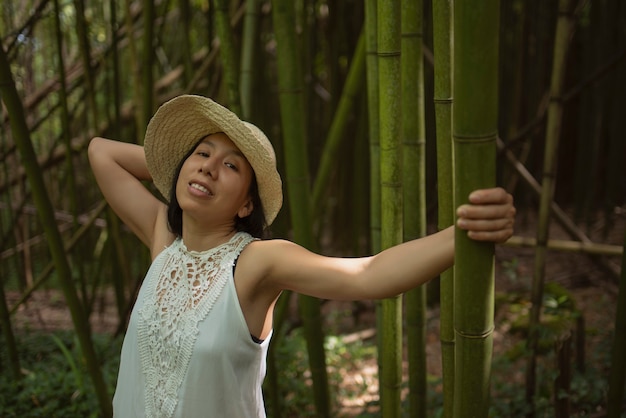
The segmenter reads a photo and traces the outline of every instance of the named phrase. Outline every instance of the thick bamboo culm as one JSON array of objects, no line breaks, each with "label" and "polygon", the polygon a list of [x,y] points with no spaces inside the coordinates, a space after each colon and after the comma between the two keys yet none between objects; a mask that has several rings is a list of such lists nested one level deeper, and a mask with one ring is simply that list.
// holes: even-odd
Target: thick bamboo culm
[{"label": "thick bamboo culm", "polygon": [[[386,249],[402,242],[402,214],[403,210],[402,197],[401,118],[401,64],[400,60],[401,42],[401,15],[400,0],[377,2],[378,17],[377,24],[379,87],[380,151],[381,216],[381,248]],[[402,297],[386,298],[381,303],[381,319],[382,325],[381,334],[380,371],[379,373],[381,414],[387,418],[401,417],[402,349]]]},{"label": "thick bamboo culm", "polygon": [[[469,194],[477,189],[495,186],[496,147],[498,112],[498,88],[499,0],[477,2],[469,0],[456,0],[454,4],[453,23],[453,102],[454,178],[455,206],[467,203]],[[494,321],[494,243],[472,241],[466,232],[457,228],[455,234],[454,296],[455,362],[454,417],[488,417]]]},{"label": "thick bamboo culm", "polygon": [[[294,3],[288,0],[273,1],[272,14],[277,44],[279,95],[286,166],[285,187],[289,190],[287,194],[295,241],[306,248],[314,250],[314,243],[311,226],[310,174],[306,150],[307,138],[305,107],[303,93],[304,79],[296,47],[296,36],[294,24]],[[320,303],[319,299],[299,294],[299,306],[309,357],[309,365],[312,375],[315,404],[317,417],[330,417],[330,398],[324,348],[324,335],[321,325]]]}]

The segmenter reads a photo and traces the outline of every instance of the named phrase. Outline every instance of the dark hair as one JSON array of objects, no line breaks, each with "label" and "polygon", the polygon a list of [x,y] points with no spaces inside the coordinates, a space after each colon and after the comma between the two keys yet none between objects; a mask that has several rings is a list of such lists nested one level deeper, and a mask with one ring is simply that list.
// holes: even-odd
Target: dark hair
[{"label": "dark hair", "polygon": [[[251,214],[243,218],[235,216],[235,230],[245,232],[257,238],[265,238],[267,233],[267,227],[262,204],[254,171],[253,171],[252,181],[248,192],[252,199],[253,209]],[[176,195],[176,187],[180,172],[184,163],[190,156],[196,148],[199,142],[197,142],[181,160],[177,166],[171,187],[167,214],[169,230],[177,236],[182,236],[182,209],[179,204]]]}]

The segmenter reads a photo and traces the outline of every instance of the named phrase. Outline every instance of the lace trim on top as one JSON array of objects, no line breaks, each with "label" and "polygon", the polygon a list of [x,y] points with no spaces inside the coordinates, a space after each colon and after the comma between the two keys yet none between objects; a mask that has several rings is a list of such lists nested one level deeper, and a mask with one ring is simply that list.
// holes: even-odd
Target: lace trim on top
[{"label": "lace trim on top", "polygon": [[167,250],[168,253],[157,278],[148,284],[143,306],[140,312],[138,324],[138,337],[139,353],[146,382],[145,395],[146,417],[172,417],[178,401],[177,393],[187,372],[198,332],[198,323],[206,317],[231,276],[233,263],[243,248],[254,239],[249,234],[239,232],[229,242],[203,252],[189,251],[179,237]]}]

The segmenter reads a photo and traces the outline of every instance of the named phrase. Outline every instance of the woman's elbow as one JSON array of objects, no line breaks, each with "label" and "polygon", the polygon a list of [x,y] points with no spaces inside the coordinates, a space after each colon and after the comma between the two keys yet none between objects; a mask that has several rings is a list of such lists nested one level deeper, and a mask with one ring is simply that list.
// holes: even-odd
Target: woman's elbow
[{"label": "woman's elbow", "polygon": [[105,140],[104,138],[99,137],[95,137],[90,140],[88,147],[88,158],[91,164],[93,165],[95,158],[99,155],[101,155],[102,150],[102,146]]}]

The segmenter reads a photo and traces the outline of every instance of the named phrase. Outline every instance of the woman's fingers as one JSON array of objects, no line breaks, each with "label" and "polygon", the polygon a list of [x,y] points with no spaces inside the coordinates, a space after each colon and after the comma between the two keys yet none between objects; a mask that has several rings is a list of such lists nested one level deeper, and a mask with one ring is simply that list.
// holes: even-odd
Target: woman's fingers
[{"label": "woman's fingers", "polygon": [[513,233],[514,221],[516,210],[513,204],[513,197],[502,188],[495,188],[491,189],[483,189],[472,192],[469,197],[470,203],[460,206],[457,211],[457,227],[468,231],[468,237],[477,240],[482,241],[505,242]]},{"label": "woman's fingers", "polygon": [[486,241],[498,243],[502,243],[507,241],[511,237],[513,233],[513,229],[512,228],[508,229],[503,229],[495,231],[468,231],[467,233],[469,238],[478,241]]}]

